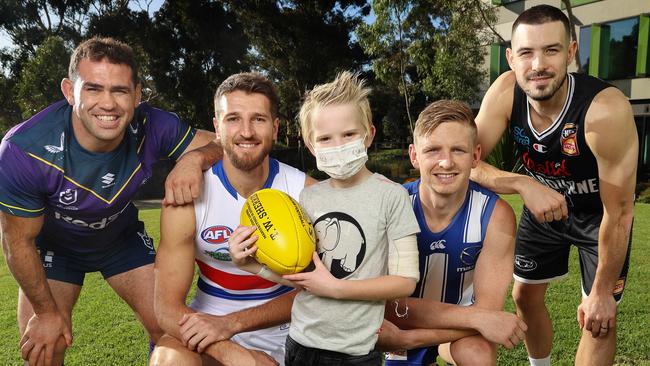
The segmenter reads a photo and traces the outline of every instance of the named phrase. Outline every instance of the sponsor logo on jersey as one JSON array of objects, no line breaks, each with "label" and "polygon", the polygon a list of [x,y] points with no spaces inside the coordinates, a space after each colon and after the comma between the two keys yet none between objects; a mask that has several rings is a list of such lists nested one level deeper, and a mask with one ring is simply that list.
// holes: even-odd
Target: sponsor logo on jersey
[{"label": "sponsor logo on jersey", "polygon": [[526,136],[524,129],[520,127],[516,126],[515,126],[513,130],[514,134],[513,135],[515,142],[520,144],[524,146],[529,146],[530,144],[530,140],[528,136]]},{"label": "sponsor logo on jersey", "polygon": [[77,202],[77,190],[75,189],[67,189],[65,190],[60,192],[59,195],[59,202],[66,206],[74,203]]},{"label": "sponsor logo on jersey", "polygon": [[446,240],[444,239],[440,239],[442,240],[435,241],[430,244],[430,249],[433,250],[442,250],[446,249],[446,244],[445,246]]},{"label": "sponsor logo on jersey", "polygon": [[137,121],[135,126],[134,126],[131,124],[129,124],[129,127],[132,133],[137,135],[138,131],[138,126]]},{"label": "sponsor logo on jersey", "polygon": [[104,229],[111,223],[117,219],[121,213],[129,207],[128,203],[125,207],[118,212],[110,216],[102,218],[95,222],[89,222],[79,219],[74,218],[66,214],[61,213],[57,211],[54,212],[54,219],[61,220],[65,222],[76,226],[98,230]]},{"label": "sponsor logo on jersey", "polygon": [[144,245],[148,248],[152,250],[154,249],[154,247],[152,239],[148,236],[146,232],[137,232],[138,235],[141,239]]},{"label": "sponsor logo on jersey", "polygon": [[577,141],[577,134],[578,126],[573,123],[566,123],[562,131],[560,145],[561,143],[561,152],[566,155],[571,156],[577,156],[580,154]]},{"label": "sponsor logo on jersey", "polygon": [[107,188],[114,185],[115,183],[115,174],[111,173],[108,173],[103,176],[101,182],[105,185],[102,185],[102,188]]},{"label": "sponsor logo on jersey", "polygon": [[206,242],[212,244],[221,244],[227,242],[229,238],[233,231],[233,230],[226,226],[220,225],[212,226],[205,229],[201,233],[201,238]]},{"label": "sponsor logo on jersey", "polygon": [[462,272],[472,269],[476,264],[482,248],[482,245],[473,245],[464,248],[461,252],[460,257],[461,262],[469,267],[464,267]]},{"label": "sponsor logo on jersey", "polygon": [[45,145],[44,148],[47,152],[54,154],[56,154],[64,151],[64,146],[65,134],[66,133],[62,132],[60,138],[60,144],[59,146],[53,145]]},{"label": "sponsor logo on jersey", "polygon": [[521,255],[516,255],[515,258],[515,265],[519,270],[527,272],[527,271],[531,271],[537,268],[537,264],[534,260],[530,259],[527,258]]},{"label": "sponsor logo on jersey", "polygon": [[530,156],[529,152],[524,152],[522,155],[522,162],[526,169],[531,172],[538,173],[542,174],[549,177],[567,177],[572,175],[568,168],[567,169],[567,164],[565,159],[559,162],[549,161],[549,160],[539,163],[535,162]]},{"label": "sponsor logo on jersey", "polygon": [[548,150],[547,146],[537,143],[535,143],[532,145],[534,150],[540,153],[546,153]]},{"label": "sponsor logo on jersey", "polygon": [[230,254],[227,247],[222,247],[212,251],[204,250],[204,254],[216,260],[221,261],[228,261],[228,262],[232,261]]}]

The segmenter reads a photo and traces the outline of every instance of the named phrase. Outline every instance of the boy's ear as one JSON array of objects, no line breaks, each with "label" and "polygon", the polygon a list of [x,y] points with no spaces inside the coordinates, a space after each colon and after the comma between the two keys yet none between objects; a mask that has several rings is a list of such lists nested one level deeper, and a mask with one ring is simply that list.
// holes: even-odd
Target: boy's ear
[{"label": "boy's ear", "polygon": [[372,123],[370,126],[370,128],[366,137],[365,144],[366,148],[369,148],[372,143],[376,133],[376,129]]}]

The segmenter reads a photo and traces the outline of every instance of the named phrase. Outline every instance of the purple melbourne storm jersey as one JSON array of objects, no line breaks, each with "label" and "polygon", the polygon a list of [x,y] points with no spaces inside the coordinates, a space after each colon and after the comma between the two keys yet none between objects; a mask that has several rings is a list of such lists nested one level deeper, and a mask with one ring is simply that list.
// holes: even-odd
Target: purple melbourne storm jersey
[{"label": "purple melbourne storm jersey", "polygon": [[28,120],[12,128],[3,139],[0,148],[0,210],[16,216],[33,217],[44,215],[44,224],[38,239],[48,241],[66,249],[82,254],[104,248],[137,231],[138,213],[131,200],[140,186],[151,176],[153,164],[161,159],[177,159],[195,135],[195,130],[183,122],[174,114],[154,108],[144,103],[139,105],[119,147],[109,153],[92,153],[81,147],[74,136],[71,121],[72,107],[64,100],[49,106]]}]

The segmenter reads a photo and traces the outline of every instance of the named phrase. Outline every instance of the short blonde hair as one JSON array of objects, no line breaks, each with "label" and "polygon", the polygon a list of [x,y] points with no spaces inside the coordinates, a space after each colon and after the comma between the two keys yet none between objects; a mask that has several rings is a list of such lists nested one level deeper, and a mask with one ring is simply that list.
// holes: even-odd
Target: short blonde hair
[{"label": "short blonde hair", "polygon": [[452,100],[439,100],[428,105],[419,115],[414,128],[414,142],[417,143],[419,138],[426,137],[430,135],[440,124],[447,122],[458,122],[468,125],[472,131],[472,141],[476,143],[477,133],[477,128],[473,113],[467,104],[463,102]]},{"label": "short blonde hair", "polygon": [[327,106],[334,105],[353,104],[357,106],[360,122],[368,134],[370,132],[372,124],[372,115],[368,98],[371,89],[365,86],[365,81],[359,78],[358,74],[347,71],[338,74],[335,80],[329,83],[315,86],[307,95],[301,107],[299,115],[302,136],[305,143],[311,145],[313,135],[312,116],[315,110]]}]

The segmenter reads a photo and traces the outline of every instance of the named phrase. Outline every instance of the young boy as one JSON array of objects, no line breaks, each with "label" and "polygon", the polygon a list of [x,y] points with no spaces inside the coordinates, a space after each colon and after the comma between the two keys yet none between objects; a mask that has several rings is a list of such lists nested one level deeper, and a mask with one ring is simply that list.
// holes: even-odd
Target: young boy
[{"label": "young boy", "polygon": [[[314,225],[317,235],[317,252],[313,257],[315,267],[313,271],[283,276],[304,290],[296,294],[291,313],[291,326],[287,340],[285,361],[286,365],[328,365],[333,362],[358,365],[381,365],[382,355],[375,347],[378,331],[383,320],[385,300],[411,295],[419,277],[416,238],[419,229],[406,191],[399,185],[378,174],[374,174],[366,168],[367,150],[375,134],[368,99],[369,90],[356,75],[344,71],[333,82],[315,87],[308,95],[301,109],[300,118],[304,141],[317,160],[318,169],[328,174],[332,178],[302,190],[300,202]],[[244,241],[230,240],[233,261],[240,260],[243,249],[253,243],[256,237]]]}]

